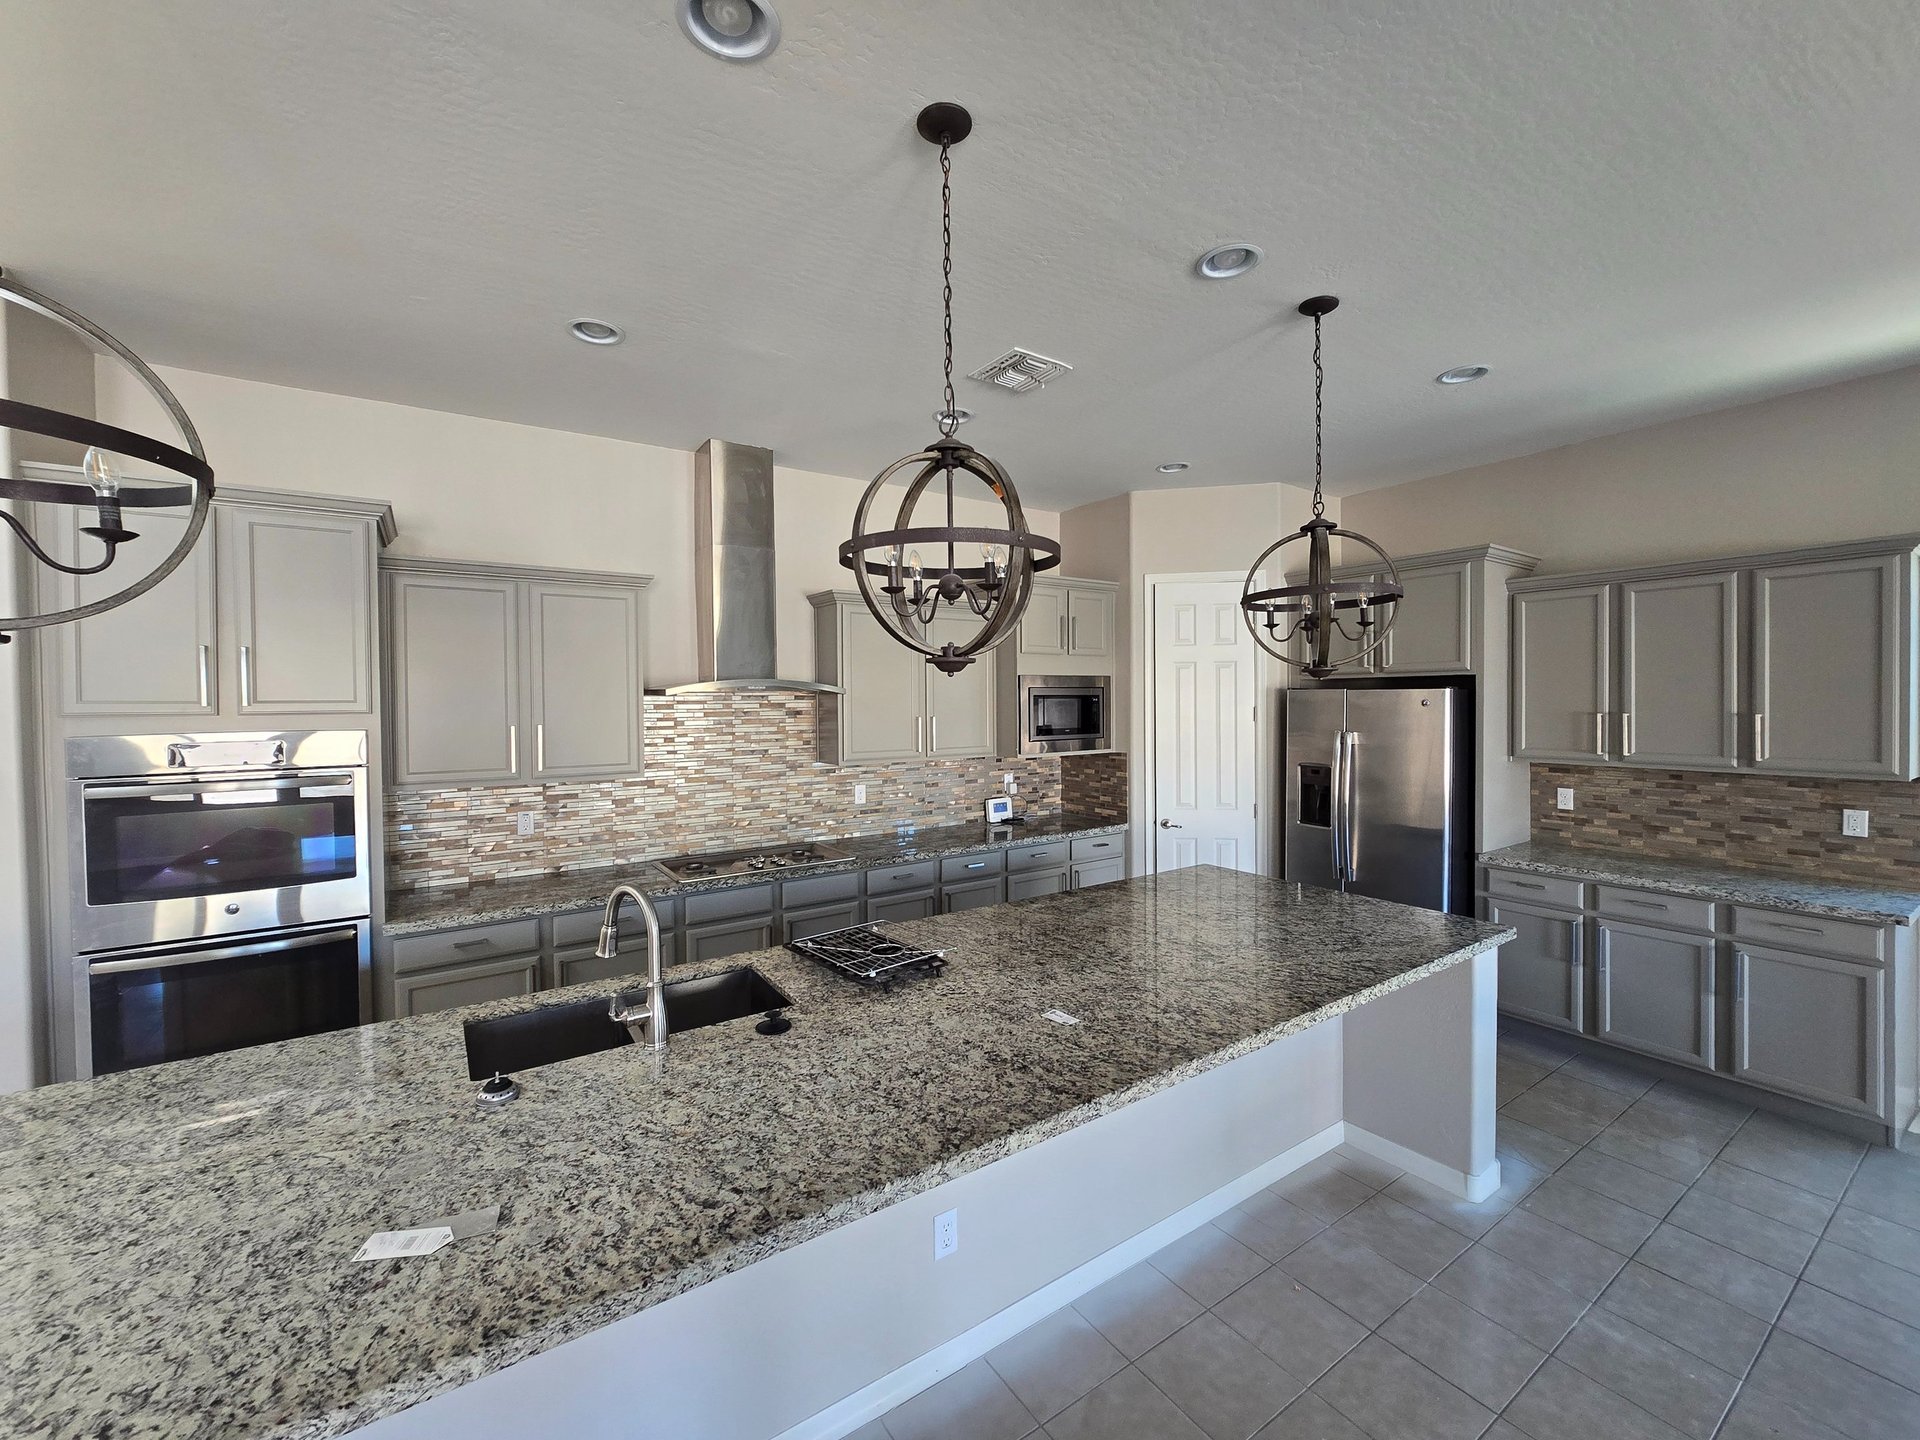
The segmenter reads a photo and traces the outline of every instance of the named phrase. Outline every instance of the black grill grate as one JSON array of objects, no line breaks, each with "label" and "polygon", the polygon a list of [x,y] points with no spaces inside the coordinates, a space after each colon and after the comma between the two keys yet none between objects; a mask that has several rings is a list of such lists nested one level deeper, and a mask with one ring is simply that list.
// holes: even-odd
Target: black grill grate
[{"label": "black grill grate", "polygon": [[888,989],[898,980],[939,973],[946,967],[944,952],[920,950],[889,938],[873,924],[862,924],[791,941],[786,948],[813,959],[861,984]]}]

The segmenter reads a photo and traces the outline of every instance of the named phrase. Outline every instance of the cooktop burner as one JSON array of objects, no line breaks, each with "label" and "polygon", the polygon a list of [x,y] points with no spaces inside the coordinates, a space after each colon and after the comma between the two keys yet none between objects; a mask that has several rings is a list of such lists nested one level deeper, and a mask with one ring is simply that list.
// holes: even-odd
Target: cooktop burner
[{"label": "cooktop burner", "polygon": [[848,852],[827,844],[813,842],[807,844],[696,854],[673,857],[656,862],[676,879],[695,879],[787,871],[826,864],[851,858]]}]

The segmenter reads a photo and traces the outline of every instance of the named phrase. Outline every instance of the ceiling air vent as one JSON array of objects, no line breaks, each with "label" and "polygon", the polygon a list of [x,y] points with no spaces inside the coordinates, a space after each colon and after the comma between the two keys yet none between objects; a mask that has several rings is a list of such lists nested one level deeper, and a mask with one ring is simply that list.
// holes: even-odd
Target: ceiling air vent
[{"label": "ceiling air vent", "polygon": [[969,378],[987,382],[1020,393],[1036,390],[1073,369],[1070,365],[1020,348],[1015,348],[989,364],[971,373]]}]

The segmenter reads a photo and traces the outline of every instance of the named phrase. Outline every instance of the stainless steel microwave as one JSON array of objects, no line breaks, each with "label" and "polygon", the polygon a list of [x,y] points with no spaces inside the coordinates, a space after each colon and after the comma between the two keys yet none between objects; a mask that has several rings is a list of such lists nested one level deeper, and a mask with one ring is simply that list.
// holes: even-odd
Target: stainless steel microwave
[{"label": "stainless steel microwave", "polygon": [[1110,744],[1108,678],[1101,676],[1020,675],[1019,680],[1020,754],[1028,755],[1108,749]]}]

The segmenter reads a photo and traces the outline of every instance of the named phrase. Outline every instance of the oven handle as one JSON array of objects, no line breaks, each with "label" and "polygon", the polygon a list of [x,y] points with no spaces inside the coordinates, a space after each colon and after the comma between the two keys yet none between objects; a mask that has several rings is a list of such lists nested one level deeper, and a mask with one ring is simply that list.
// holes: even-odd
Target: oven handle
[{"label": "oven handle", "polygon": [[122,959],[89,961],[89,974],[109,974],[164,968],[306,948],[357,938],[358,929],[347,927],[276,940],[238,944],[188,952],[154,953]]},{"label": "oven handle", "polygon": [[357,777],[351,772],[331,771],[291,775],[283,773],[252,778],[211,781],[179,780],[114,784],[83,784],[82,799],[183,796],[198,793],[230,793],[240,791],[303,789],[317,796],[353,794]]}]

